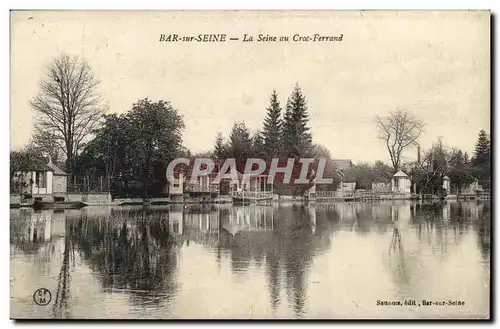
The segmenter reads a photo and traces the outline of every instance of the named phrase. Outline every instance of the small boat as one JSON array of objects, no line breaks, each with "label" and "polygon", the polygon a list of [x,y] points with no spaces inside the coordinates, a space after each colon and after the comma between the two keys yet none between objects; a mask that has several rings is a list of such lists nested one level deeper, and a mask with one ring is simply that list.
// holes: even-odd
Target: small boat
[{"label": "small boat", "polygon": [[80,209],[86,206],[88,206],[84,203],[80,202],[45,202],[36,200],[33,204],[33,208],[36,209]]}]

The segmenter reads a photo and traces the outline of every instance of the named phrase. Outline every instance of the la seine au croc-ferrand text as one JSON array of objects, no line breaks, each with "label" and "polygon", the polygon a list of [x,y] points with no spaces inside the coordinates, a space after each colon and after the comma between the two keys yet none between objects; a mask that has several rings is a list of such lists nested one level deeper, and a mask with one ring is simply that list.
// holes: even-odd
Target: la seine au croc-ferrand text
[{"label": "la seine au croc-ferrand text", "polygon": [[267,34],[259,34],[255,35],[245,34],[242,36],[233,36],[226,34],[204,34],[188,35],[161,33],[159,36],[159,42],[169,42],[180,43],[184,42],[187,43],[191,42],[206,43],[247,42],[267,43],[280,42],[294,42],[298,43],[303,42],[343,42],[343,34],[333,35],[324,35],[319,33],[302,35],[298,33],[285,36],[279,36]]}]

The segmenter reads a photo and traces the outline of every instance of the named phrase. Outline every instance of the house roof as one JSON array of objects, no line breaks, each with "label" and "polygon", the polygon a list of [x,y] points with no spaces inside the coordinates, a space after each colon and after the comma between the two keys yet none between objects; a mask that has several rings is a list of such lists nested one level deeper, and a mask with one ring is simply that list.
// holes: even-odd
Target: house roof
[{"label": "house roof", "polygon": [[49,171],[53,172],[54,170],[47,165],[39,164],[33,164],[26,167],[25,167],[21,170],[22,172],[33,171]]},{"label": "house roof", "polygon": [[47,165],[47,167],[51,169],[52,172],[53,170],[54,175],[68,175],[68,174],[59,168],[51,162],[50,161]]},{"label": "house roof", "polygon": [[352,161],[349,159],[332,159],[332,161],[336,168],[340,170],[345,170],[350,168],[354,165],[352,165]]},{"label": "house roof", "polygon": [[450,178],[449,177],[445,175],[443,178],[443,180],[450,180]]},{"label": "house roof", "polygon": [[393,175],[393,177],[408,177],[408,175],[402,171],[400,169],[398,172]]}]

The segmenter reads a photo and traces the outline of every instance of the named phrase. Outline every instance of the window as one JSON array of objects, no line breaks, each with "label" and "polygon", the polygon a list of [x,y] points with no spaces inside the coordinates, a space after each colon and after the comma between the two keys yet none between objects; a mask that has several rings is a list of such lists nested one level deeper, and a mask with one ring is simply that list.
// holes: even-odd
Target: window
[{"label": "window", "polygon": [[180,186],[180,180],[176,179],[177,180],[174,180],[173,184],[173,188],[179,188]]},{"label": "window", "polygon": [[399,179],[395,179],[395,189],[399,189]]},{"label": "window", "polygon": [[39,188],[46,188],[46,172],[38,171],[36,173],[36,183]]}]

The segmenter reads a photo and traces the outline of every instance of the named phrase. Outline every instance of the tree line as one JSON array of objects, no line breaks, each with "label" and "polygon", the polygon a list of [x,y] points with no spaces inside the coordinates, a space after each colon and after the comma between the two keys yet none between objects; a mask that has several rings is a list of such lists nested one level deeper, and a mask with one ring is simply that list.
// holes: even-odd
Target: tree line
[{"label": "tree line", "polygon": [[[15,173],[27,168],[41,166],[47,163],[47,157],[70,174],[69,185],[75,182],[82,183],[77,178],[86,177],[87,189],[99,179],[105,178],[105,185],[119,195],[151,195],[158,196],[164,193],[166,181],[165,172],[168,163],[175,158],[205,156],[211,157],[221,162],[229,157],[237,159],[238,170],[242,172],[247,159],[251,157],[261,158],[268,161],[275,156],[283,160],[290,157],[327,158],[324,177],[334,179],[331,185],[318,186],[319,190],[335,190],[341,181],[328,148],[314,142],[309,123],[309,112],[306,95],[297,83],[287,99],[283,110],[277,91],[272,90],[264,115],[262,127],[254,133],[243,121],[235,122],[227,138],[220,131],[216,135],[212,150],[199,154],[193,154],[183,146],[182,134],[185,128],[183,117],[171,103],[163,100],[153,101],[147,98],[139,99],[125,114],[105,114],[107,109],[98,91],[100,83],[87,63],[75,57],[62,55],[53,60],[47,68],[47,75],[40,83],[39,93],[29,103],[37,115],[34,130],[30,143],[21,151],[11,151],[10,158],[11,185]],[[398,169],[404,169],[423,190],[436,191],[436,187],[444,175],[448,175],[457,187],[464,186],[476,177],[487,188],[490,183],[490,141],[485,132],[481,131],[474,156],[470,160],[467,154],[457,149],[447,150],[439,143],[432,147],[418,163],[404,163],[402,156],[405,150],[418,144],[418,140],[423,131],[424,123],[414,117],[407,110],[398,110],[385,117],[377,117],[375,123],[379,130],[379,137],[385,144],[390,157],[392,167],[378,161],[372,165],[360,163],[347,171],[355,175],[358,188],[370,189],[373,181],[388,180]],[[309,188],[310,184],[300,186],[275,183],[276,192],[286,194],[301,194]],[[301,169],[295,168],[294,175],[299,175]]]},{"label": "tree line", "polygon": [[[484,130],[480,130],[472,159],[466,152],[456,148],[446,148],[441,137],[429,150],[423,151],[423,157],[420,156],[420,150],[419,139],[424,130],[425,125],[423,121],[419,120],[406,109],[399,109],[384,117],[376,117],[375,121],[379,132],[379,138],[384,142],[390,157],[394,172],[402,170],[409,175],[412,182],[416,187],[417,193],[434,194],[444,193],[443,188],[443,180],[445,176],[449,176],[452,190],[457,193],[468,186],[476,180],[485,189],[491,189],[491,145],[489,137]],[[408,149],[417,147],[418,155],[417,161],[403,162],[403,152]]]}]

